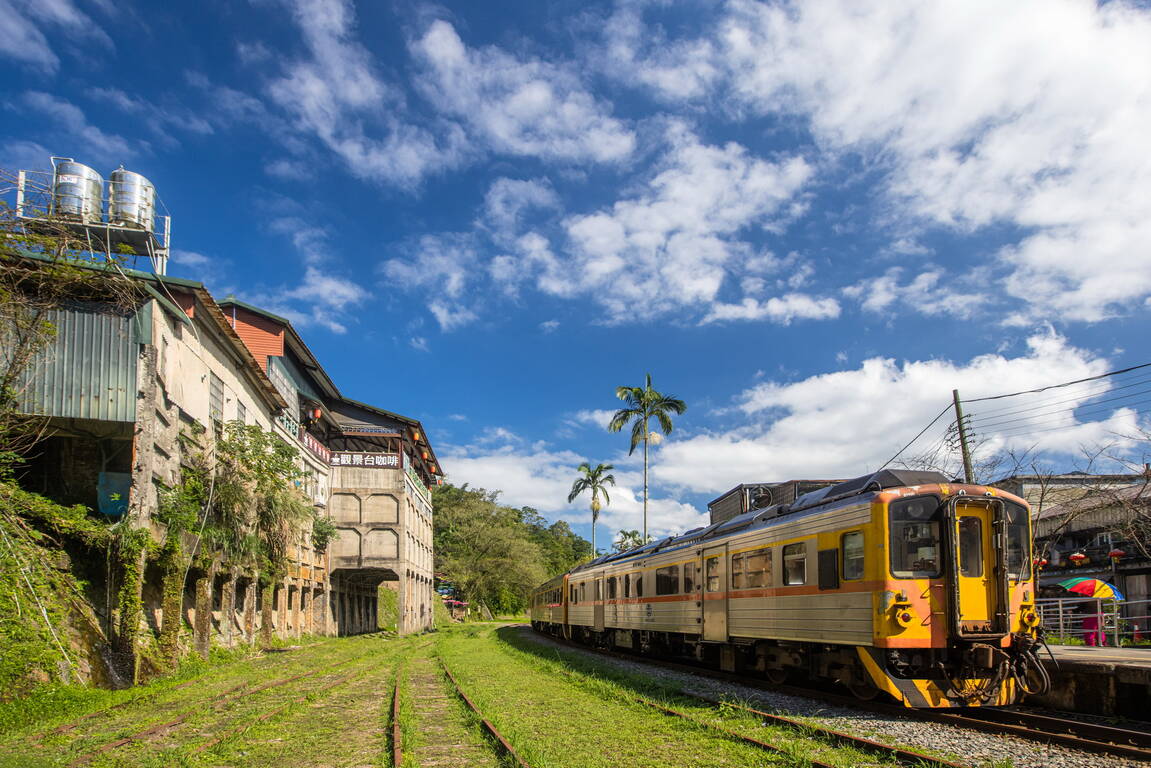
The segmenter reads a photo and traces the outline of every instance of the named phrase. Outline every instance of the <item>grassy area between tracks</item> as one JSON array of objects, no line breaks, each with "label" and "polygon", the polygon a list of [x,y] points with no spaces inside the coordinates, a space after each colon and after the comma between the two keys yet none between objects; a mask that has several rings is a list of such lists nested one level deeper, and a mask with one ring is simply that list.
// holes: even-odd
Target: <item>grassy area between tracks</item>
[{"label": "grassy area between tracks", "polygon": [[[519,629],[472,625],[443,634],[438,649],[467,692],[486,715],[534,768],[603,768],[619,766],[661,768],[668,766],[807,765],[812,758],[847,767],[879,764],[875,759],[852,750],[836,749],[796,734],[793,730],[767,727],[740,713],[692,704],[648,681],[613,679],[593,669],[576,669],[558,649],[550,648],[545,655],[518,646]],[[719,733],[701,723],[711,724],[780,746],[783,753],[768,752]],[[692,716],[692,720],[670,717],[636,701],[640,697],[654,700]]]},{"label": "grassy area between tracks", "polygon": [[[244,717],[253,721],[258,713],[298,696],[318,681],[319,674],[244,697],[240,695],[264,685],[330,666],[346,673],[371,664],[374,658],[390,655],[392,648],[404,642],[374,635],[328,640],[280,653],[267,653],[201,671],[182,680],[169,679],[125,691],[94,691],[90,697],[71,699],[72,705],[0,734],[0,768],[46,768],[80,762],[98,768],[126,766],[180,766],[221,765],[219,751],[228,747],[229,741],[196,757],[193,749],[221,728],[237,727],[246,734]],[[97,754],[99,747],[181,717],[186,719],[180,726],[135,743]],[[270,728],[309,702],[289,705],[282,714],[266,722]],[[299,741],[291,733],[286,742]],[[300,729],[315,733],[306,724]]]}]

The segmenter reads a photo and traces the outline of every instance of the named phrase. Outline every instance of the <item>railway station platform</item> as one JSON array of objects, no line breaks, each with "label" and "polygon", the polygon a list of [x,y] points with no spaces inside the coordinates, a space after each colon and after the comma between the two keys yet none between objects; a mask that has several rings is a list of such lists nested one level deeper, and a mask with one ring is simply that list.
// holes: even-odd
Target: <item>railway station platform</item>
[{"label": "railway station platform", "polygon": [[1151,647],[1119,648],[1051,645],[1053,660],[1044,653],[1045,666],[1052,679],[1052,688],[1046,695],[1028,697],[1026,703],[1060,710],[1151,721],[1151,711],[1147,707],[1147,702],[1151,701]]}]

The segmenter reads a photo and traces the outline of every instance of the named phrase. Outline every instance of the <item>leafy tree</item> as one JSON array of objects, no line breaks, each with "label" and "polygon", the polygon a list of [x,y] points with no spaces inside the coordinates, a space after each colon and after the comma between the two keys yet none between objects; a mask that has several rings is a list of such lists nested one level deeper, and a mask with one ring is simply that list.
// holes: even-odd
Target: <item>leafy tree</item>
[{"label": "leafy tree", "polygon": [[530,590],[552,575],[563,572],[587,558],[590,549],[587,541],[577,536],[563,520],[550,524],[530,506],[518,509],[498,504],[498,492],[447,484],[433,489],[435,566],[437,572],[453,584],[464,599],[487,606],[491,611],[511,613],[525,611]]},{"label": "leafy tree", "polygon": [[640,547],[649,540],[645,537],[641,537],[640,532],[636,530],[619,530],[618,536],[613,544],[615,552],[623,552]]},{"label": "leafy tree", "polygon": [[593,558],[596,554],[595,539],[595,528],[601,507],[599,496],[602,494],[605,503],[610,504],[610,499],[606,485],[615,485],[614,475],[607,474],[614,466],[600,463],[593,469],[588,462],[582,462],[576,470],[583,475],[574,481],[568,497],[568,503],[572,502],[585,491],[591,491],[592,532],[591,541]]},{"label": "leafy tree", "polygon": [[644,470],[643,475],[643,539],[648,539],[648,444],[654,440],[658,444],[660,436],[649,430],[649,421],[654,418],[663,434],[668,435],[673,429],[671,414],[682,415],[687,407],[683,400],[664,395],[652,388],[652,376],[648,373],[644,387],[619,386],[615,395],[627,404],[614,414],[608,426],[609,432],[620,432],[627,424],[632,423],[629,454],[633,454],[639,443],[643,443]]}]

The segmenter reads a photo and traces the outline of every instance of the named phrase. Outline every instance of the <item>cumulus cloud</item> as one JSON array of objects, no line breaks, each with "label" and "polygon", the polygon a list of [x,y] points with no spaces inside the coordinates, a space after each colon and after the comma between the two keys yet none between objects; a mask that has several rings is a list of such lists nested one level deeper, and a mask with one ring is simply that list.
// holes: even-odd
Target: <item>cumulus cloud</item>
[{"label": "cumulus cloud", "polygon": [[[553,449],[540,445],[529,446],[506,430],[490,430],[483,439],[467,446],[447,446],[439,451],[450,482],[502,491],[501,502],[515,507],[530,506],[554,519],[560,517],[579,523],[590,523],[591,519],[587,504],[580,500],[568,505],[567,498],[574,478],[575,467],[589,459],[574,451]],[[621,529],[638,529],[642,527],[643,513],[641,486],[634,475],[616,472],[618,485],[610,489],[611,504],[602,509],[597,527],[597,546],[608,547],[612,534]],[[654,495],[649,500],[648,530],[655,536],[685,531],[706,523],[706,514],[693,506],[664,496]]]},{"label": "cumulus cloud", "polygon": [[1007,6],[991,1],[933,4],[876,1],[770,2],[731,0],[712,25],[652,47],[666,35],[656,20],[644,21],[633,3],[622,5],[616,17],[627,23],[604,33],[616,78],[670,99],[719,100],[732,115],[800,117],[827,156],[855,153],[874,161],[889,209],[880,218],[900,222],[904,242],[886,255],[914,256],[921,247],[905,233],[911,223],[969,234],[993,227],[1016,229],[1015,241],[993,253],[967,257],[990,268],[1006,293],[1023,302],[1010,321],[1027,324],[1043,318],[1095,322],[1133,309],[1151,295],[1151,215],[1151,158],[1130,149],[1142,145],[1151,116],[1151,83],[1143,75],[1151,66],[1151,11],[1132,3],[1094,3],[1077,0],[1024,0]]},{"label": "cumulus cloud", "polygon": [[785,325],[796,319],[830,319],[840,316],[840,305],[834,298],[817,298],[801,293],[793,293],[778,297],[772,297],[763,302],[749,297],[737,304],[716,303],[700,324],[735,320],[752,321],[765,319]]},{"label": "cumulus cloud", "polygon": [[440,20],[432,22],[421,37],[411,42],[411,54],[426,68],[415,84],[440,111],[464,122],[470,133],[496,152],[568,161],[614,162],[630,156],[635,144],[635,134],[620,121],[610,116],[611,105],[594,97],[580,81],[576,68],[527,57],[517,57],[497,47],[468,48],[450,23]]},{"label": "cumulus cloud", "polygon": [[[652,473],[664,487],[679,486],[694,492],[718,493],[740,482],[781,480],[803,477],[853,477],[878,468],[944,409],[954,388],[968,400],[1103,374],[1108,364],[1056,334],[1044,333],[1029,338],[1027,352],[1014,358],[990,353],[965,361],[934,360],[902,361],[879,357],[864,360],[858,368],[813,376],[796,382],[764,381],[748,388],[735,399],[743,423],[728,432],[705,433],[664,443]],[[1081,445],[1133,428],[1133,415],[1118,409],[1095,420],[1068,418],[1059,431],[1043,434],[1047,449],[1075,454]],[[1026,448],[1035,440],[1028,429],[988,429],[977,435],[989,453],[1006,447]],[[946,418],[909,453],[913,456],[945,432]],[[1035,429],[1051,426],[1036,416]],[[971,407],[976,417],[982,409]]]},{"label": "cumulus cloud", "polygon": [[355,11],[348,0],[289,0],[289,7],[310,55],[287,64],[283,74],[268,87],[272,99],[295,120],[298,130],[317,139],[344,162],[349,172],[360,178],[404,186],[414,185],[427,175],[458,164],[464,155],[463,135],[449,126],[438,134],[403,118],[403,95],[378,73],[370,54],[355,37]]},{"label": "cumulus cloud", "polygon": [[976,289],[965,290],[956,287],[951,276],[939,268],[928,268],[903,283],[901,279],[906,270],[901,267],[892,267],[879,277],[866,279],[843,289],[844,295],[859,302],[860,306],[866,313],[892,315],[913,311],[928,315],[950,314],[962,318],[970,318],[992,300],[990,296]]}]

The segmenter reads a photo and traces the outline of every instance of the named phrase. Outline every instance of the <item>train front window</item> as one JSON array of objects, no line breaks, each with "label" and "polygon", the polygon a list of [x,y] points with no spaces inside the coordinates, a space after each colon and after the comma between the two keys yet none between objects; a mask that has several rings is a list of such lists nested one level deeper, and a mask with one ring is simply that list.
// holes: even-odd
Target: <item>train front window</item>
[{"label": "train front window", "polygon": [[1023,581],[1031,578],[1030,536],[1027,510],[1019,504],[1007,503],[1005,507],[1007,545],[1006,550],[1006,560],[1008,573],[1011,578]]},{"label": "train front window", "polygon": [[959,565],[960,575],[967,577],[979,577],[983,575],[983,538],[982,521],[979,517],[967,516],[961,516],[958,522]]},{"label": "train front window", "polygon": [[934,578],[940,575],[941,510],[938,499],[932,495],[918,498],[904,499],[891,503],[889,510],[891,565],[892,574],[897,578]]}]

